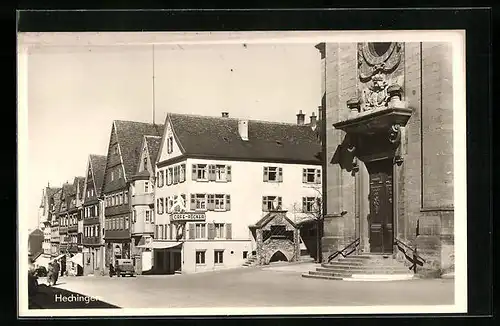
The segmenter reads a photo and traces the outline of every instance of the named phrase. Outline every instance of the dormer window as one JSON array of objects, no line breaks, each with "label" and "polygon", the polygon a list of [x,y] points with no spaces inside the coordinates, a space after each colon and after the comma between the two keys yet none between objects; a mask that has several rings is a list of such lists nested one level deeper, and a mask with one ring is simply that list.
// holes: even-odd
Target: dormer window
[{"label": "dormer window", "polygon": [[114,155],[118,155],[119,154],[118,145],[119,144],[116,144],[112,145],[111,153]]}]

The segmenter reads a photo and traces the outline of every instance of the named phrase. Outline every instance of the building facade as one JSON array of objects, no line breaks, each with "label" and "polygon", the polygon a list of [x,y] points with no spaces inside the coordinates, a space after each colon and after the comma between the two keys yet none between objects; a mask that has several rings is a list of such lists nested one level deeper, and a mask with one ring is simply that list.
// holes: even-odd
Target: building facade
[{"label": "building facade", "polygon": [[104,273],[105,252],[104,247],[104,202],[101,198],[101,193],[106,162],[106,156],[98,155],[89,155],[85,180],[85,185],[83,195],[83,218],[82,222],[83,226],[83,234],[82,238],[83,250],[83,271],[84,275]]},{"label": "building facade", "polygon": [[[131,236],[134,244],[134,250],[132,254],[135,264],[136,271],[139,275],[143,273],[143,256],[148,256],[148,254],[142,255],[146,251],[138,247],[151,242],[153,238],[154,232],[155,211],[154,207],[155,203],[154,197],[155,179],[155,165],[161,141],[161,136],[144,136],[140,149],[140,153],[136,173],[132,177],[130,183],[131,204],[132,210]],[[144,263],[149,265],[145,262],[151,258],[145,258]],[[146,266],[145,273],[149,270]]]},{"label": "building facade", "polygon": [[324,258],[359,239],[358,253],[385,254],[403,260],[417,250],[426,262],[418,268],[419,273],[438,276],[454,269],[453,150],[453,105],[451,43],[393,43],[322,43],[317,45],[322,61],[323,122],[325,121],[323,137],[326,156],[324,164],[325,180],[323,189],[325,196],[322,248]]},{"label": "building facade", "polygon": [[49,185],[43,189],[42,194],[42,198],[41,203],[39,209],[39,224],[44,236],[42,247],[43,253],[42,255],[46,262],[51,258],[51,226],[52,216],[55,204],[55,197],[57,197],[61,189],[62,188],[52,187]]},{"label": "building facade", "polygon": [[116,120],[113,123],[111,131],[102,191],[105,203],[105,266],[109,269],[109,264],[120,258],[132,258],[133,247],[134,245],[131,239],[130,225],[132,209],[131,210],[129,189],[131,179],[137,169],[137,163],[140,153],[140,147],[144,135],[161,136],[164,126],[138,122]]},{"label": "building facade", "polygon": [[178,272],[189,273],[241,266],[256,250],[255,238],[250,228],[271,210],[287,210],[289,215],[299,218],[306,214],[311,202],[321,195],[321,173],[320,147],[315,124],[304,124],[304,114],[299,113],[297,124],[232,119],[225,115],[219,118],[177,114],[167,114],[165,129],[156,164],[154,241],[144,247],[150,249],[151,269],[160,273],[171,273]]}]

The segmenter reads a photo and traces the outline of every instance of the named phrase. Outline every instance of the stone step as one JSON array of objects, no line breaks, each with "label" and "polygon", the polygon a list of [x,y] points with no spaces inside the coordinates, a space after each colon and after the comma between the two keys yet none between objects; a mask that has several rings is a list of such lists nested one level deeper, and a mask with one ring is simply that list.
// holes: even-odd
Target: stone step
[{"label": "stone step", "polygon": [[309,271],[308,273],[309,275],[318,276],[323,276],[334,277],[343,278],[352,276],[352,273],[348,272],[338,272],[322,271]]},{"label": "stone step", "polygon": [[408,268],[401,267],[403,268],[376,268],[378,269],[370,268],[317,268],[316,271],[327,272],[332,272],[336,273],[341,272],[358,273],[373,274],[389,274],[406,273],[410,272]]},{"label": "stone step", "polygon": [[325,279],[328,280],[341,280],[344,278],[338,277],[327,276],[317,275],[313,275],[306,273],[304,273],[303,272],[302,277],[307,278]]}]

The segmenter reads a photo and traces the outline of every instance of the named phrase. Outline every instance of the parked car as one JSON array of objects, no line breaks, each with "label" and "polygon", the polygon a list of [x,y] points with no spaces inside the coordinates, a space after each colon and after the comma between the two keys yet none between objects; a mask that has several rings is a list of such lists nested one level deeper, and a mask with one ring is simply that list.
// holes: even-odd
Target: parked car
[{"label": "parked car", "polygon": [[116,265],[115,268],[115,275],[119,277],[119,276],[123,276],[127,275],[134,276],[135,272],[134,264],[132,259],[117,259]]},{"label": "parked car", "polygon": [[39,266],[36,270],[36,276],[41,277],[46,277],[48,272],[46,268],[43,266]]}]

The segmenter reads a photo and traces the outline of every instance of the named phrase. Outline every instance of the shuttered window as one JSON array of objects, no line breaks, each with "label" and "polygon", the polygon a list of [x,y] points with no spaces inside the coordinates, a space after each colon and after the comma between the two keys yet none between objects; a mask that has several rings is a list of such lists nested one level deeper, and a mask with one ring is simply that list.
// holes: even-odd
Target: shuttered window
[{"label": "shuttered window", "polygon": [[263,196],[262,205],[262,210],[264,211],[281,210],[282,208],[282,197],[278,196]]},{"label": "shuttered window", "polygon": [[263,181],[266,182],[282,182],[283,180],[283,169],[280,167],[264,167],[263,170]]}]

